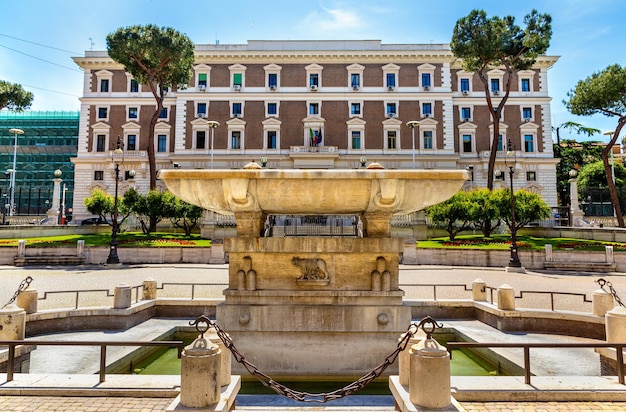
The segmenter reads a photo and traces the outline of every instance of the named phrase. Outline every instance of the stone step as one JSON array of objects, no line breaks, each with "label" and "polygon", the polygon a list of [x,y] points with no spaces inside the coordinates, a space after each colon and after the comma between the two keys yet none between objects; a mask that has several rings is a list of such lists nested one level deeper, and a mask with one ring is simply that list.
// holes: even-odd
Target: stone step
[{"label": "stone step", "polygon": [[587,262],[544,262],[545,269],[550,269],[568,271],[593,272],[600,272],[604,273],[617,271],[617,263]]},{"label": "stone step", "polygon": [[71,256],[20,256],[14,258],[14,265],[19,267],[24,266],[49,265],[81,265],[85,263],[85,257]]}]

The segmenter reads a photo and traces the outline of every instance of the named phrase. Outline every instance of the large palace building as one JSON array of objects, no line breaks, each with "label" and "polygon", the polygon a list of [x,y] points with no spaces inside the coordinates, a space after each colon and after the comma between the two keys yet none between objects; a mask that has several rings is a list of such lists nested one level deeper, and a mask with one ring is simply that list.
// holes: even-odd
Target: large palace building
[{"label": "large palace building", "polygon": [[[78,219],[88,215],[82,201],[95,187],[113,193],[115,182],[114,162],[121,162],[113,154],[118,136],[124,140],[124,159],[120,166],[122,179],[120,193],[132,185],[145,194],[149,186],[147,147],[149,138],[155,141],[157,170],[176,167],[189,168],[240,168],[252,160],[271,168],[309,168],[340,169],[361,167],[362,163],[376,161],[388,169],[469,169],[472,173],[471,186],[486,187],[492,124],[482,84],[476,74],[464,71],[447,44],[386,44],[373,40],[358,41],[251,41],[242,45],[196,45],[193,72],[188,88],[168,92],[154,135],[148,137],[148,124],[157,104],[149,89],[138,83],[103,51],[89,51],[73,60],[84,70],[84,91],[82,99],[78,151],[75,164],[74,216]],[[514,73],[510,95],[500,123],[500,139],[496,170],[503,171],[515,161],[514,189],[524,188],[540,193],[550,206],[557,206],[556,177],[552,145],[548,70],[558,58],[541,55],[532,69]],[[504,95],[505,71],[493,68],[488,74],[490,90],[495,103]],[[503,180],[506,173],[497,173],[496,186],[509,184]],[[505,156],[509,139],[514,149],[514,156]]]}]

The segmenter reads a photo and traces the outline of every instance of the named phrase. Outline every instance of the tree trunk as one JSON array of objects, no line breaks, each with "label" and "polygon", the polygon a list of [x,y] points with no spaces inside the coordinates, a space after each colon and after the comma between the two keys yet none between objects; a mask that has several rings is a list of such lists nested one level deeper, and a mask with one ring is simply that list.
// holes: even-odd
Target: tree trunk
[{"label": "tree trunk", "polygon": [[618,227],[624,227],[624,221],[614,179],[611,166],[609,163],[609,156],[622,128],[626,122],[626,117],[621,117],[619,120],[618,125],[609,143],[605,147],[602,152],[602,158],[605,170],[610,195],[613,208],[614,208],[615,216],[617,220]]}]

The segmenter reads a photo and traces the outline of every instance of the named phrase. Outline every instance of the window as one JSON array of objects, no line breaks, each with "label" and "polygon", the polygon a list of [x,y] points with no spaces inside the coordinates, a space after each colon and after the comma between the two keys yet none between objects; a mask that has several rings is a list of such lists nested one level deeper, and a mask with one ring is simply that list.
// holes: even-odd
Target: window
[{"label": "window", "polygon": [[461,108],[461,117],[463,121],[469,121],[471,118],[471,108],[469,107],[465,107]]},{"label": "window", "polygon": [[525,121],[530,121],[532,117],[532,108],[528,107],[524,107],[522,110],[522,116]]},{"label": "window", "polygon": [[431,74],[429,73],[422,73],[421,76],[422,87],[427,88],[431,87]]},{"label": "window", "polygon": [[198,76],[198,87],[201,89],[206,89],[207,85],[207,74],[205,73],[199,73]]},{"label": "window", "polygon": [[107,93],[105,92],[109,92],[109,79],[101,79],[100,82],[100,92]]},{"label": "window", "polygon": [[232,104],[232,111],[233,117],[241,117],[242,115],[242,103],[237,102]]},{"label": "window", "polygon": [[94,180],[97,181],[103,181],[104,179],[104,171],[100,170],[96,170],[95,172],[94,170]]},{"label": "window", "polygon": [[136,107],[130,107],[128,110],[128,118],[131,119],[137,119],[138,117],[138,108]]},{"label": "window", "polygon": [[161,134],[160,133],[157,137],[157,152],[162,153],[168,152],[167,151],[167,135]]},{"label": "window", "polygon": [[359,131],[352,131],[351,134],[351,148],[354,149],[361,149],[361,132]]},{"label": "window", "polygon": [[469,92],[470,90],[470,79],[466,78],[461,78],[460,81],[460,88],[461,92]]},{"label": "window", "polygon": [[309,115],[319,115],[319,103],[310,103],[309,106]]},{"label": "window", "polygon": [[504,149],[503,143],[504,141],[503,137],[500,133],[498,136],[497,149],[497,151],[503,151]]},{"label": "window", "polygon": [[395,88],[396,84],[396,78],[395,73],[387,73],[386,76],[386,84],[387,88],[391,89]]},{"label": "window", "polygon": [[200,130],[196,131],[196,135],[195,148],[198,149],[205,149],[206,147],[206,131]]},{"label": "window", "polygon": [[422,106],[422,113],[424,117],[430,117],[432,114],[432,103],[423,103]]},{"label": "window", "polygon": [[237,86],[241,87],[242,85],[242,80],[243,76],[242,73],[234,73],[233,76],[233,86]]},{"label": "window", "polygon": [[276,73],[269,73],[268,76],[268,87],[272,88],[276,88],[278,85],[278,74]]},{"label": "window", "polygon": [[526,180],[529,181],[536,181],[536,172],[534,171],[527,171],[526,174]]},{"label": "window", "polygon": [[127,136],[127,145],[126,150],[131,151],[135,151],[137,148],[137,136],[133,134]]},{"label": "window", "polygon": [[205,103],[197,103],[197,111],[198,117],[205,117],[207,113],[207,104]]},{"label": "window", "polygon": [[386,106],[386,111],[387,117],[395,117],[397,114],[397,104],[395,103],[387,103]]},{"label": "window", "polygon": [[360,74],[358,73],[352,73],[351,76],[351,87],[354,89],[359,89],[360,87]]},{"label": "window", "polygon": [[464,153],[471,153],[472,151],[472,135],[468,134],[464,134],[462,137],[462,149]]},{"label": "window", "polygon": [[524,134],[524,148],[525,152],[534,152],[534,136],[530,134],[526,134],[525,136]]},{"label": "window", "polygon": [[276,149],[277,147],[277,131],[275,130],[268,130],[266,136],[267,149]]},{"label": "window", "polygon": [[267,106],[267,112],[268,116],[273,115],[277,115],[277,103],[268,103]]},{"label": "window", "polygon": [[131,93],[135,93],[139,92],[139,86],[138,82],[134,79],[131,79],[130,82],[130,91]]},{"label": "window", "polygon": [[234,149],[241,149],[241,131],[236,130],[231,132],[231,148]]},{"label": "window", "polygon": [[422,148],[425,149],[433,149],[433,132],[430,130],[427,130],[423,131],[423,141]]},{"label": "window", "polygon": [[319,87],[319,74],[317,73],[311,73],[309,76],[309,85],[311,88],[315,88]]},{"label": "window", "polygon": [[526,78],[522,78],[521,81],[521,91],[524,92],[530,92],[530,79]]},{"label": "window", "polygon": [[491,87],[491,92],[494,93],[494,94],[499,92],[500,90],[500,80],[498,79],[491,79],[491,83],[490,81]]},{"label": "window", "polygon": [[168,117],[168,109],[167,107],[163,107],[161,110],[160,115],[159,113],[159,118],[163,119],[167,119]]},{"label": "window", "polygon": [[99,152],[105,152],[106,136],[102,134],[98,134],[96,138],[96,151]]},{"label": "window", "polygon": [[351,115],[355,116],[359,116],[361,113],[361,104],[359,103],[351,103],[350,107],[351,113]]},{"label": "window", "polygon": [[108,109],[105,107],[102,107],[98,108],[98,118],[101,119],[106,119],[108,116]]},{"label": "window", "polygon": [[396,149],[397,147],[397,131],[395,130],[388,130],[387,133],[387,149]]}]

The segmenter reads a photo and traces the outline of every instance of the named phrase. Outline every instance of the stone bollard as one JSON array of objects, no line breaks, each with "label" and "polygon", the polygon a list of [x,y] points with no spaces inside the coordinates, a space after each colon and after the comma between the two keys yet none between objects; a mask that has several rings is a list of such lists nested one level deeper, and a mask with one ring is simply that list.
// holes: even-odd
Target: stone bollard
[{"label": "stone bollard", "polygon": [[10,304],[0,310],[0,340],[23,340],[25,337],[26,313],[23,309],[14,304]]},{"label": "stone bollard", "polygon": [[198,337],[193,343],[186,347],[182,354],[181,373],[180,404],[189,408],[202,408],[217,404],[220,400],[221,390],[220,384],[221,378],[221,359],[219,346],[202,337]]},{"label": "stone bollard", "polygon": [[381,274],[378,270],[374,270],[371,274],[371,290],[374,291],[381,291],[382,286],[381,281]]},{"label": "stone bollard", "polygon": [[231,352],[226,347],[222,341],[219,337],[216,328],[212,327],[207,330],[208,338],[210,342],[217,345],[220,350],[220,369],[221,373],[220,386],[225,386],[230,384],[231,378],[231,370],[232,366],[231,361]]},{"label": "stone bollard", "polygon": [[486,282],[478,277],[472,284],[472,299],[475,301],[487,301]]},{"label": "stone bollard", "polygon": [[131,298],[132,290],[130,286],[124,283],[123,283],[115,287],[114,294],[114,309],[125,309],[130,307],[132,299]]},{"label": "stone bollard", "polygon": [[[417,333],[413,337],[409,339],[407,346],[404,351],[400,352],[398,357],[399,379],[399,383],[403,386],[409,387],[410,375],[411,371],[410,367],[411,363],[411,357],[413,354],[412,347],[422,342],[426,337],[423,331],[420,328]],[[399,342],[407,334],[403,333],[399,339]]]},{"label": "stone bollard", "polygon": [[26,248],[26,240],[18,240],[18,257],[23,257],[25,256]]},{"label": "stone bollard", "polygon": [[240,291],[245,291],[246,289],[246,282],[245,273],[243,270],[239,270],[237,273],[237,289]]},{"label": "stone bollard", "polygon": [[411,403],[423,408],[430,409],[439,409],[448,407],[451,403],[450,364],[450,357],[446,348],[438,344],[436,340],[432,339],[426,339],[412,347],[412,354],[410,362],[409,395]]},{"label": "stone bollard", "polygon": [[621,343],[626,342],[626,307],[620,307],[616,307],[606,313],[605,318],[606,337],[606,341],[610,343]]},{"label": "stone bollard", "polygon": [[551,244],[546,244],[545,247],[545,261],[548,262],[552,262],[553,260],[553,249]]},{"label": "stone bollard", "polygon": [[157,298],[157,283],[155,279],[151,278],[147,278],[143,283],[143,287],[142,298],[144,300],[153,300]]},{"label": "stone bollard", "polygon": [[36,313],[38,308],[38,291],[33,288],[29,286],[18,294],[16,301],[17,306],[25,310],[26,314]]},{"label": "stone bollard", "polygon": [[77,257],[84,257],[85,255],[85,240],[81,240],[83,239],[77,241],[77,248],[76,253]]},{"label": "stone bollard", "polygon": [[614,259],[614,253],[613,246],[605,246],[605,257],[606,263],[607,263],[611,264],[615,262]]},{"label": "stone bollard", "polygon": [[593,315],[603,317],[609,311],[614,308],[614,302],[613,295],[606,291],[602,289],[598,289],[592,293],[592,301]]},{"label": "stone bollard", "polygon": [[504,284],[497,289],[497,295],[498,299],[497,303],[498,309],[503,310],[515,310],[515,294],[513,288],[507,284]]}]

